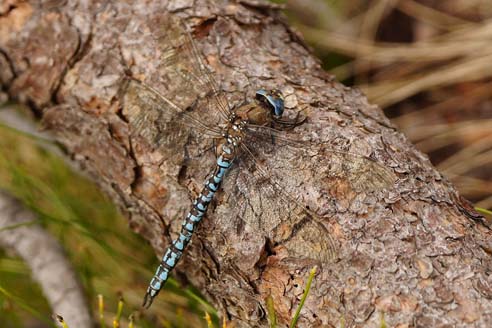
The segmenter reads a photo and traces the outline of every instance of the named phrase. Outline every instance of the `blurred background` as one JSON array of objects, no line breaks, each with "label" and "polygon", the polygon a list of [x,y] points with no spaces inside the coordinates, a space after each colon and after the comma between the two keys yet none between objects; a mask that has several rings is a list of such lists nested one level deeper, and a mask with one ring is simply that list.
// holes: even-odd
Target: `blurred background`
[{"label": "blurred background", "polygon": [[[285,5],[285,13],[295,30],[299,31],[321,60],[325,69],[335,74],[339,81],[362,89],[372,103],[380,105],[391,120],[422,151],[427,154],[440,171],[456,185],[462,195],[484,210],[492,208],[492,10],[490,0],[450,0],[446,1],[380,0],[291,0],[278,2]],[[140,305],[142,294],[152,274],[156,262],[154,252],[146,242],[132,232],[106,197],[89,181],[77,173],[59,156],[47,150],[46,143],[39,137],[13,129],[2,123],[0,127],[0,187],[14,195],[39,218],[39,223],[60,241],[84,286],[91,308],[97,317],[97,295],[102,294],[105,300],[104,321],[111,327],[120,296],[125,302],[123,313],[124,318]],[[32,281],[29,268],[13,251],[0,249],[0,316],[3,327],[52,327],[51,311],[38,285]],[[205,327],[204,312],[210,313],[215,320],[218,314],[192,288],[182,289],[172,280],[150,311],[145,316],[135,313],[138,327]],[[121,326],[128,327],[124,319]]]},{"label": "blurred background", "polygon": [[371,103],[378,104],[392,121],[421,151],[429,155],[434,165],[457,186],[463,196],[472,201],[477,207],[492,208],[492,6],[489,0],[453,0],[443,1],[419,0],[358,0],[344,1],[292,0],[287,2],[287,14],[292,24],[312,47],[321,59],[326,70],[331,71],[343,84],[356,86],[363,90]]}]

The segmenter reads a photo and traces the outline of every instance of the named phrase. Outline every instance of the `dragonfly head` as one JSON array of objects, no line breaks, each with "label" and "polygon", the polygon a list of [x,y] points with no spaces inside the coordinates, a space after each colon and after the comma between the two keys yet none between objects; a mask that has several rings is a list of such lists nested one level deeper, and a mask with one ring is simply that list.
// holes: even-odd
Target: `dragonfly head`
[{"label": "dragonfly head", "polygon": [[259,89],[256,93],[256,99],[270,110],[274,118],[280,118],[284,111],[284,98],[282,94],[279,90],[273,89],[275,90],[268,91],[263,89]]}]

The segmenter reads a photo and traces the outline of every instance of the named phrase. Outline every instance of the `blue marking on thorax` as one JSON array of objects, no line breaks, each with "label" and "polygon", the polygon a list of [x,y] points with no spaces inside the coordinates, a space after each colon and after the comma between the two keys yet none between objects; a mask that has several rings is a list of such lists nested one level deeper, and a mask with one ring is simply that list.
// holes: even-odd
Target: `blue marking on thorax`
[{"label": "blue marking on thorax", "polygon": [[232,150],[228,145],[224,145],[222,148],[222,151],[227,154],[229,155],[232,154]]}]

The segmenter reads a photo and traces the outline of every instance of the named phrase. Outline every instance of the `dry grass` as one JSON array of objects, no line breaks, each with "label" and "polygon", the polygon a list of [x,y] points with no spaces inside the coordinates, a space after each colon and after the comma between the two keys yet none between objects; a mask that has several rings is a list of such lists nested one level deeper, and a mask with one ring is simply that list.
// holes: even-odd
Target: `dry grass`
[{"label": "dry grass", "polygon": [[[424,152],[430,155],[432,161],[460,190],[463,195],[475,202],[477,206],[490,209],[492,205],[492,44],[492,8],[487,0],[458,0],[438,2],[438,7],[430,6],[431,1],[397,0],[350,1],[292,0],[287,2],[289,13],[296,27],[328,63],[324,62],[341,81],[352,82],[363,90],[371,101],[380,105],[406,135]],[[335,66],[331,61],[334,53],[343,58]]]}]

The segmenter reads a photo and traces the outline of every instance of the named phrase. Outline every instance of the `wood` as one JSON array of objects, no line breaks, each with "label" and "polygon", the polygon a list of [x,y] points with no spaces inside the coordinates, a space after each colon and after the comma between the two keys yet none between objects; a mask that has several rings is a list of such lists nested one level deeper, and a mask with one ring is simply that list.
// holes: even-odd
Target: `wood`
[{"label": "wood", "polygon": [[59,242],[38,224],[38,219],[35,214],[26,208],[18,200],[0,190],[0,246],[7,251],[14,252],[24,260],[31,271],[33,279],[39,284],[50,305],[54,316],[62,312],[64,321],[71,327],[90,328],[94,326],[82,287],[72,266],[66,256]]},{"label": "wood", "polygon": [[[273,237],[257,233],[239,233],[230,218],[235,204],[229,204],[227,192],[218,197],[214,211],[209,212],[177,270],[180,275],[198,288],[239,327],[267,327],[265,299],[272,294],[279,322],[288,323],[299,302],[309,270],[316,264],[319,268],[300,320],[299,327],[338,327],[342,321],[349,327],[380,326],[382,312],[388,327],[490,326],[492,322],[491,232],[482,219],[443,176],[433,168],[427,157],[417,151],[376,106],[370,105],[359,91],[345,87],[324,72],[301,38],[286,25],[276,9],[260,1],[221,2],[159,1],[142,2],[135,0],[133,4],[77,2],[11,2],[0,7],[0,76],[3,88],[9,97],[29,104],[71,157],[83,166],[129,217],[130,227],[148,239],[160,255],[172,236],[176,235],[192,198],[198,193],[214,154],[205,155],[192,134],[183,146],[165,151],[151,149],[143,140],[133,137],[120,92],[127,70],[161,91],[163,87],[162,47],[150,37],[159,27],[169,24],[168,14],[179,17],[193,30],[197,45],[232,104],[238,105],[260,86],[269,88],[280,86],[289,93],[288,109],[302,109],[308,116],[307,122],[294,130],[300,138],[314,137],[337,149],[369,156],[391,170],[399,180],[383,192],[354,191],[344,179],[331,176],[320,177],[314,167],[325,168],[330,166],[330,157],[305,157],[306,169],[292,174],[292,181],[304,183],[291,186],[324,221],[318,226],[283,226]],[[331,261],[322,255],[327,229],[337,244],[336,258]],[[320,254],[311,253],[319,245]],[[188,161],[185,154],[197,156]],[[262,205],[251,200],[253,207]]]}]

